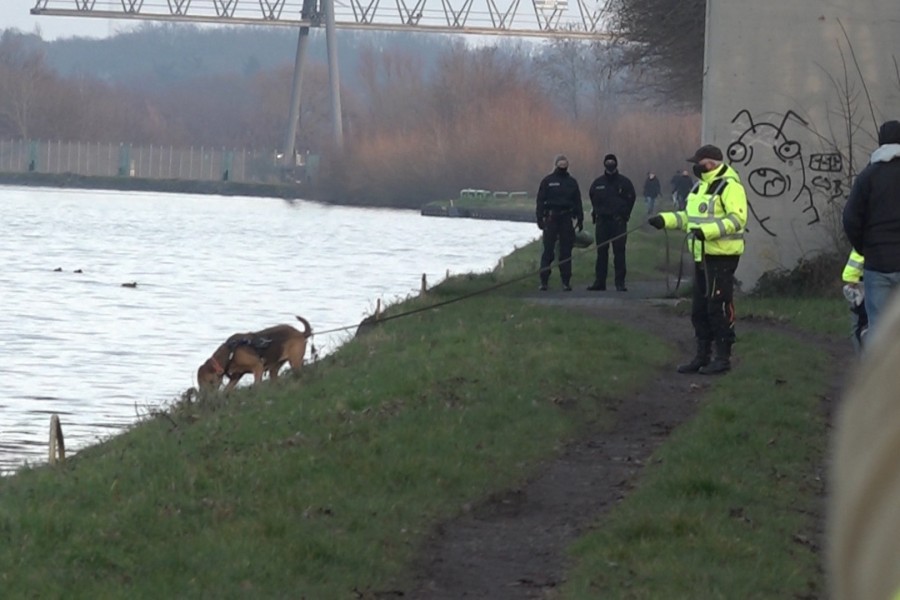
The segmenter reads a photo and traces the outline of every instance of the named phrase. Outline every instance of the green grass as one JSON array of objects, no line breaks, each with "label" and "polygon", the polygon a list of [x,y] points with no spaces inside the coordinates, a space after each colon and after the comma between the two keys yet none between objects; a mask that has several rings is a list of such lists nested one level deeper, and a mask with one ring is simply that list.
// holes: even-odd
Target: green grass
[{"label": "green grass", "polygon": [[[660,279],[667,273],[674,277],[679,273],[679,261],[687,261],[683,274],[687,277],[692,275],[690,264],[691,258],[684,242],[685,234],[675,231],[657,231],[644,224],[646,220],[645,206],[640,198],[635,204],[628,226],[629,230],[636,229],[628,235],[626,249],[628,281]],[[505,265],[504,272],[488,275],[496,282],[530,272],[534,272],[534,277],[508,289],[520,292],[533,289],[539,267],[541,251],[540,231],[535,229],[535,241],[519,249],[504,259]],[[577,286],[586,286],[593,282],[597,249],[595,245],[586,249],[574,248],[572,261],[573,271],[572,281]],[[456,206],[473,207],[520,208],[532,215],[534,210],[534,200],[507,200],[507,204],[502,204],[500,199],[467,199],[453,202]],[[584,207],[585,215],[585,230],[595,235],[595,226],[591,222],[591,207],[588,202]],[[611,277],[613,269],[613,251],[609,248],[609,272]],[[558,270],[554,262],[553,273],[554,281],[558,280]],[[435,204],[450,206],[449,201]],[[663,208],[668,209],[669,205],[664,203]]]},{"label": "green grass", "polygon": [[[354,589],[382,589],[405,577],[406,570],[431,525],[459,513],[462,506],[525,479],[539,459],[546,458],[590,423],[608,423],[607,399],[639,386],[646,371],[668,359],[666,348],[621,327],[558,310],[540,309],[497,296],[382,324],[373,334],[350,343],[296,380],[239,393],[226,402],[211,400],[178,406],[169,418],[156,418],[80,456],[62,468],[37,468],[0,482],[0,577],[5,597],[268,597],[347,598]],[[597,346],[596,339],[620,339],[621,343]],[[599,361],[612,367],[602,373],[593,368]]]},{"label": "green grass", "polygon": [[477,198],[473,197],[459,198],[448,200],[430,202],[427,206],[432,206],[448,208],[452,206],[462,208],[491,208],[507,210],[520,210],[534,213],[536,201],[534,197],[508,197],[503,197]]},{"label": "green grass", "polygon": [[788,297],[770,298],[744,297],[738,300],[738,318],[747,317],[766,319],[782,323],[788,323],[801,329],[815,333],[850,337],[850,313],[847,303],[838,288],[832,297],[824,298],[792,298]]},{"label": "green grass", "polygon": [[817,524],[811,514],[822,484],[815,478],[825,450],[826,430],[821,405],[827,361],[822,352],[777,333],[747,333],[740,338],[740,365],[726,377],[715,379],[695,419],[675,432],[655,454],[636,491],[571,549],[577,565],[570,574],[562,597],[575,598],[788,598],[823,592],[817,557],[806,540],[814,540]]},{"label": "green grass", "polygon": [[[520,484],[570,439],[613,423],[608,401],[636,389],[664,363],[674,362],[668,342],[574,312],[524,304],[518,296],[534,290],[539,249],[536,242],[510,255],[496,273],[453,277],[421,298],[388,308],[388,316],[522,277],[494,293],[384,323],[297,376],[221,398],[177,402],[167,411],[59,466],[28,469],[0,481],[0,586],[3,598],[158,598],[165,597],[341,599],[366,591],[405,588],[415,555],[433,526],[495,492]],[[739,598],[788,597],[822,587],[815,557],[800,541],[812,536],[809,510],[820,486],[812,477],[827,438],[818,406],[826,364],[821,352],[784,335],[741,332],[738,367],[729,376],[713,379],[696,420],[682,427],[659,449],[634,492],[571,549],[575,565],[561,594],[567,598]],[[831,301],[742,300],[738,308],[811,326],[834,316]],[[665,235],[641,230],[629,237],[629,277],[659,277]],[[593,271],[593,250],[575,259],[575,281],[589,282]]]},{"label": "green grass", "polygon": [[[674,278],[678,273],[679,261],[690,257],[682,251],[684,236],[676,232],[661,232],[640,226],[643,220],[633,218],[629,223],[629,229],[638,228],[628,235],[626,247],[628,282],[660,280],[668,273]],[[465,277],[451,283],[453,293],[460,293],[460,281],[476,282],[470,289],[478,289],[490,283],[496,284],[516,278],[525,278],[506,287],[510,292],[521,293],[533,291],[537,282],[542,248],[538,230],[535,231],[536,240],[518,249],[503,259],[503,269],[491,273]],[[596,257],[596,244],[586,249],[574,248],[572,258],[572,282],[575,287],[586,286],[593,282]],[[553,263],[551,281],[555,283],[559,276],[557,264]],[[609,262],[610,286],[613,270],[613,254],[610,248]],[[589,220],[585,228],[593,234],[593,227]],[[685,267],[684,276],[692,274],[689,268]],[[668,244],[668,255],[665,249]]]}]

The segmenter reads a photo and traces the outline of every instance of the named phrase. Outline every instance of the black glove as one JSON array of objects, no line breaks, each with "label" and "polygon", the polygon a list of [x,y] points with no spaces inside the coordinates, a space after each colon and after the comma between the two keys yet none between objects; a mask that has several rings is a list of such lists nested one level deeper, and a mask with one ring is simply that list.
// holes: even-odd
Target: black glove
[{"label": "black glove", "polygon": [[695,238],[696,239],[701,241],[705,241],[705,236],[702,229],[698,228],[695,228],[691,230],[691,232]]},{"label": "black glove", "polygon": [[596,224],[597,220],[596,212],[592,211],[591,214],[592,223],[595,224]]},{"label": "black glove", "polygon": [[663,229],[665,225],[665,222],[662,216],[658,215],[654,215],[647,220],[647,223],[657,229]]},{"label": "black glove", "polygon": [[538,218],[537,221],[537,225],[540,230],[543,230],[544,228],[544,219],[542,218]]},{"label": "black glove", "polygon": [[583,216],[579,217],[578,216],[575,226],[576,230],[580,232],[581,231],[583,230]]}]

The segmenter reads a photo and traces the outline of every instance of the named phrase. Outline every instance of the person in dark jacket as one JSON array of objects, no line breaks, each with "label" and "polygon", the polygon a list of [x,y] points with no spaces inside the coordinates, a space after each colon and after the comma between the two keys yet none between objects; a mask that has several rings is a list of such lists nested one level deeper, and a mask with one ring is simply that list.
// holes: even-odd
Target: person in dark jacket
[{"label": "person in dark jacket", "polygon": [[686,210],[687,197],[690,193],[694,185],[694,182],[687,170],[682,170],[675,180],[674,189],[675,190],[674,197],[675,211]]},{"label": "person in dark jacket", "polygon": [[630,217],[636,197],[635,189],[630,179],[619,173],[617,156],[608,153],[604,158],[604,173],[595,179],[591,185],[589,193],[592,206],[592,219],[596,226],[597,259],[595,266],[595,280],[587,289],[593,291],[602,291],[606,289],[608,266],[609,240],[614,239],[612,243],[614,258],[614,278],[615,286],[618,291],[628,291],[625,284],[626,270],[626,260],[625,256],[627,223]]},{"label": "person in dark jacket", "polygon": [[560,248],[559,269],[564,291],[571,291],[571,257],[575,239],[575,230],[581,231],[583,227],[583,212],[581,194],[577,181],[568,173],[569,161],[564,155],[557,155],[554,161],[554,171],[542,179],[537,195],[536,206],[536,218],[538,227],[543,231],[543,250],[541,258],[540,281],[540,291],[547,291],[557,240]]},{"label": "person in dark jacket", "polygon": [[671,191],[670,193],[673,203],[674,210],[678,210],[677,194],[678,188],[678,183],[680,179],[682,172],[681,170],[676,170],[670,180],[670,187]]},{"label": "person in dark jacket", "polygon": [[654,173],[649,172],[643,186],[643,195],[645,200],[648,216],[654,214],[655,203],[657,198],[661,192],[661,186],[659,180]]},{"label": "person in dark jacket", "polygon": [[869,334],[877,331],[877,322],[892,292],[900,286],[900,121],[893,120],[883,123],[879,130],[878,140],[879,146],[871,156],[870,163],[856,178],[843,212],[843,227],[852,246],[864,259],[864,269],[863,282]]}]

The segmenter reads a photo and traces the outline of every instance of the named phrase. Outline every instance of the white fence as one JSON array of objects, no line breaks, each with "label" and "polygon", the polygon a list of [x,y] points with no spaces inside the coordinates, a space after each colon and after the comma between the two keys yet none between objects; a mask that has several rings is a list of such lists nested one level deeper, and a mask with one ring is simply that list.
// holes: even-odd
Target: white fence
[{"label": "white fence", "polygon": [[156,179],[251,182],[276,182],[279,174],[274,153],[242,149],[160,146],[151,145],[111,144],[53,141],[0,140],[0,172],[15,173],[28,172],[108,177],[130,177]]}]

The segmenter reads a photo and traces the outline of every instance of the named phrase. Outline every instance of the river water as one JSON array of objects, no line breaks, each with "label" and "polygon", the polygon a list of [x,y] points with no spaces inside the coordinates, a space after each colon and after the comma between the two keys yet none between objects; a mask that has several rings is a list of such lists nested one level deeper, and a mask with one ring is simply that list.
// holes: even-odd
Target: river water
[{"label": "river water", "polygon": [[[166,405],[195,384],[196,367],[230,334],[287,322],[302,328],[293,315],[302,315],[319,331],[354,325],[373,309],[377,298],[389,303],[418,292],[423,272],[432,286],[450,274],[491,270],[501,256],[537,237],[533,224],[422,217],[415,211],[342,207],[276,199],[38,188],[0,187],[3,219],[0,241],[0,288],[4,304],[0,313],[0,473],[47,460],[50,414],[59,414],[69,453],[122,431],[150,409]],[[352,335],[353,330],[314,337],[320,355],[329,353]]]}]

